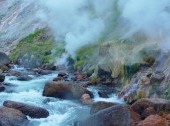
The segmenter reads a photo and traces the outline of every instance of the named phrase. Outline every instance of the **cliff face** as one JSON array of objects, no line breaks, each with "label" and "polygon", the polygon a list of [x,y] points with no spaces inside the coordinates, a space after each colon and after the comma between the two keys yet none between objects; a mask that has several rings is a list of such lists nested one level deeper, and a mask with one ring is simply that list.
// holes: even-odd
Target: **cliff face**
[{"label": "cliff face", "polygon": [[19,0],[1,0],[0,3],[1,8],[0,9],[0,50],[7,53],[11,50],[18,41],[20,39],[32,32],[36,30],[35,29],[43,27],[43,23],[38,19],[37,14],[36,16],[39,6],[36,5],[36,1],[30,0],[21,1]]}]

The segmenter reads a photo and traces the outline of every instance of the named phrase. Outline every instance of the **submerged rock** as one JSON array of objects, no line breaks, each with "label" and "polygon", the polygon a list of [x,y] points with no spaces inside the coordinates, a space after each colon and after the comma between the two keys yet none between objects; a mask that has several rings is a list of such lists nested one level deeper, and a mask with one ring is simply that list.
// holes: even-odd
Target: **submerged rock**
[{"label": "submerged rock", "polygon": [[92,97],[93,97],[92,93],[85,88],[79,85],[71,83],[72,82],[58,82],[50,81],[52,82],[47,82],[44,88],[43,92],[43,96],[52,97],[66,99],[79,99],[81,98],[83,94],[89,94],[91,98]]},{"label": "submerged rock", "polygon": [[27,126],[28,122],[26,115],[25,115],[20,111],[15,109],[4,107],[2,108],[0,108],[0,126]]},{"label": "submerged rock", "polygon": [[33,118],[45,118],[49,116],[49,112],[45,109],[40,107],[35,106],[22,103],[13,101],[6,101],[2,104],[6,107],[11,108],[19,110],[26,115],[27,115]]},{"label": "submerged rock", "polygon": [[101,111],[100,111],[93,115],[89,117],[89,118],[82,122],[81,121],[79,126],[130,126],[131,120],[130,111],[126,108],[122,106],[118,105],[115,106],[111,107],[110,107]]}]

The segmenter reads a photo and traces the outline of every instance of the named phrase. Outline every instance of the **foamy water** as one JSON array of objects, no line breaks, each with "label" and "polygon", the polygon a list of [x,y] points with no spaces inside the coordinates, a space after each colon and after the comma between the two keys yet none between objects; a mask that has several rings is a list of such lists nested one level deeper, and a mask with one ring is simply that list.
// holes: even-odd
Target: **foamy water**
[{"label": "foamy water", "polygon": [[[67,100],[63,100],[55,98],[49,98],[42,96],[43,87],[44,87],[46,81],[50,80],[55,77],[56,77],[56,73],[53,73],[55,74],[40,76],[42,77],[34,77],[34,79],[29,81],[19,81],[14,78],[16,77],[6,77],[5,83],[6,82],[15,85],[13,88],[13,92],[11,93],[4,92],[0,93],[0,103],[1,107],[3,103],[6,100],[11,100],[21,102],[28,104],[30,104],[45,108],[49,111],[50,115],[49,117],[40,119],[33,119],[28,117],[31,123],[30,126],[72,126],[73,122],[77,121],[78,120],[82,120],[89,116],[90,107],[88,106],[82,105],[76,101]],[[97,90],[93,89],[95,88],[90,88],[90,89],[93,93],[95,97],[93,100],[95,101],[99,101],[116,102],[122,103],[122,101],[118,99],[115,95],[111,95],[110,97],[106,99],[104,98],[100,98],[97,94]]]}]

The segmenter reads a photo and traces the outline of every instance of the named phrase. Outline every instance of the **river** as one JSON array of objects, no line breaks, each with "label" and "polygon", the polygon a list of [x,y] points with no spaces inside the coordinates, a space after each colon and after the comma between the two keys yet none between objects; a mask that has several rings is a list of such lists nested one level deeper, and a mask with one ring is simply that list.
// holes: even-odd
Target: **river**
[{"label": "river", "polygon": [[[43,89],[46,81],[52,80],[53,78],[57,76],[57,72],[55,72],[49,75],[45,75],[36,77],[32,75],[33,79],[29,81],[19,81],[15,78],[17,77],[10,76],[6,76],[5,82],[8,83],[13,84],[13,86],[10,86],[9,90],[5,92],[0,93],[0,105],[2,106],[4,101],[7,100],[11,100],[42,107],[48,110],[50,114],[50,116],[46,118],[38,119],[27,118],[31,121],[30,126],[72,126],[74,122],[78,120],[82,120],[89,116],[90,107],[86,105],[83,105],[73,100],[63,100],[55,98],[49,98],[42,96]],[[119,99],[113,94],[110,95],[109,98],[101,98],[98,96],[97,89],[94,88],[96,87],[89,87],[89,90],[93,92],[94,96],[94,101],[103,101],[112,102],[123,103],[123,101]],[[14,68],[21,71],[25,71],[25,69],[21,68]]]}]

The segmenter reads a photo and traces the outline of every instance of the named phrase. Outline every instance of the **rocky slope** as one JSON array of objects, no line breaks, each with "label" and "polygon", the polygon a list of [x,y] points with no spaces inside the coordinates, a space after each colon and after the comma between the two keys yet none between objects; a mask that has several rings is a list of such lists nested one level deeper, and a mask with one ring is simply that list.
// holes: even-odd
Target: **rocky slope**
[{"label": "rocky slope", "polygon": [[20,39],[24,37],[30,33],[31,33],[36,30],[35,29],[44,27],[44,25],[39,19],[36,15],[39,7],[37,5],[35,1],[31,0],[32,1],[24,0],[26,1],[14,0],[1,0],[0,3],[1,8],[0,9],[0,50],[4,52],[9,53],[10,49],[11,51],[15,45],[18,41]]}]

